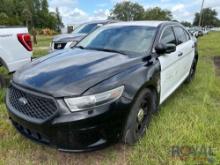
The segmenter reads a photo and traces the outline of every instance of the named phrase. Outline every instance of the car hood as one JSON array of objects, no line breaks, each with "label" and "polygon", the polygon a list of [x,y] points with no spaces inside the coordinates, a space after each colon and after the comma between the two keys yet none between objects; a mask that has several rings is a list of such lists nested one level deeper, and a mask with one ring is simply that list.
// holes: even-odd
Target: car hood
[{"label": "car hood", "polygon": [[51,53],[50,55],[40,58],[29,64],[24,67],[16,72],[13,78],[13,82],[26,88],[32,89],[37,91],[51,95],[55,97],[78,96],[88,89],[94,86],[102,81],[107,79],[119,73],[129,67],[130,67],[139,61],[141,61],[136,58],[132,58],[128,56],[115,53],[105,52],[101,51],[87,50],[83,50],[77,48],[73,49]]},{"label": "car hood", "polygon": [[53,42],[68,42],[75,41],[79,42],[82,38],[86,36],[86,34],[84,33],[74,33],[70,34],[64,34],[58,35],[53,38]]}]

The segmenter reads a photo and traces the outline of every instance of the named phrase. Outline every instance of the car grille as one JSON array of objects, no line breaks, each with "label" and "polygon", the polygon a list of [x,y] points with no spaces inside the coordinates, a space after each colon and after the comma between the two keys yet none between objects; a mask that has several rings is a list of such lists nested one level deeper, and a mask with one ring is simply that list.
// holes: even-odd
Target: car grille
[{"label": "car grille", "polygon": [[36,95],[31,94],[17,88],[13,86],[12,85],[9,89],[8,96],[9,102],[10,104],[14,109],[15,110],[26,116],[30,118],[36,119],[42,121],[43,121],[47,120],[55,115],[57,111],[57,107],[55,101],[51,98],[44,97]]},{"label": "car grille", "polygon": [[54,49],[64,49],[67,43],[54,43]]}]

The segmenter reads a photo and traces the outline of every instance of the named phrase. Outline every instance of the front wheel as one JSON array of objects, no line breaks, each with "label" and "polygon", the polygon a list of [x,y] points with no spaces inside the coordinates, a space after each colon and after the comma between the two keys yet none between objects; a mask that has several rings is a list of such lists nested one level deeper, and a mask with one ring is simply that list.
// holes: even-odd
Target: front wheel
[{"label": "front wheel", "polygon": [[135,100],[128,116],[127,122],[126,122],[123,135],[123,139],[122,139],[125,144],[127,144],[131,145],[136,143],[144,134],[149,125],[151,119],[152,113],[153,112],[157,109],[156,96],[155,92],[154,92],[149,89],[143,89],[138,95]]},{"label": "front wheel", "polygon": [[4,76],[6,75],[0,74],[0,89],[4,88],[8,86],[10,80],[9,79]]}]

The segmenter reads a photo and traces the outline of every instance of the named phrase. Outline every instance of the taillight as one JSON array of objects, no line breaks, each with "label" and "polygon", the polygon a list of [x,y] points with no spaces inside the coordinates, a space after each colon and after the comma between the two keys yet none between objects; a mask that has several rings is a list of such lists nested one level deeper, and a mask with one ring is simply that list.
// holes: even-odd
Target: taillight
[{"label": "taillight", "polygon": [[16,35],[18,36],[17,37],[19,41],[28,51],[32,51],[33,50],[32,47],[32,43],[30,34],[26,33],[20,33]]}]

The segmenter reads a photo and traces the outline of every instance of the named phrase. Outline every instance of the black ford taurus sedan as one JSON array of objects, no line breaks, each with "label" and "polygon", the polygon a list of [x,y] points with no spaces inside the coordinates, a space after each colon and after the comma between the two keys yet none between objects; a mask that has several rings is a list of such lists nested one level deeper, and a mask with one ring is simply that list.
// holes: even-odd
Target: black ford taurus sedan
[{"label": "black ford taurus sedan", "polygon": [[133,144],[139,140],[144,134],[149,125],[152,114],[158,110],[158,106],[162,103],[184,82],[190,82],[195,74],[196,66],[198,58],[197,47],[195,41],[184,27],[177,23],[169,22],[144,21],[142,22],[128,22],[111,24],[100,28],[93,32],[81,41],[75,48],[56,52],[36,60],[16,72],[7,91],[6,99],[6,103],[11,121],[15,128],[23,135],[35,141],[45,144],[53,146],[63,151],[73,151],[77,152],[93,150],[103,147],[120,140],[127,144]]}]

